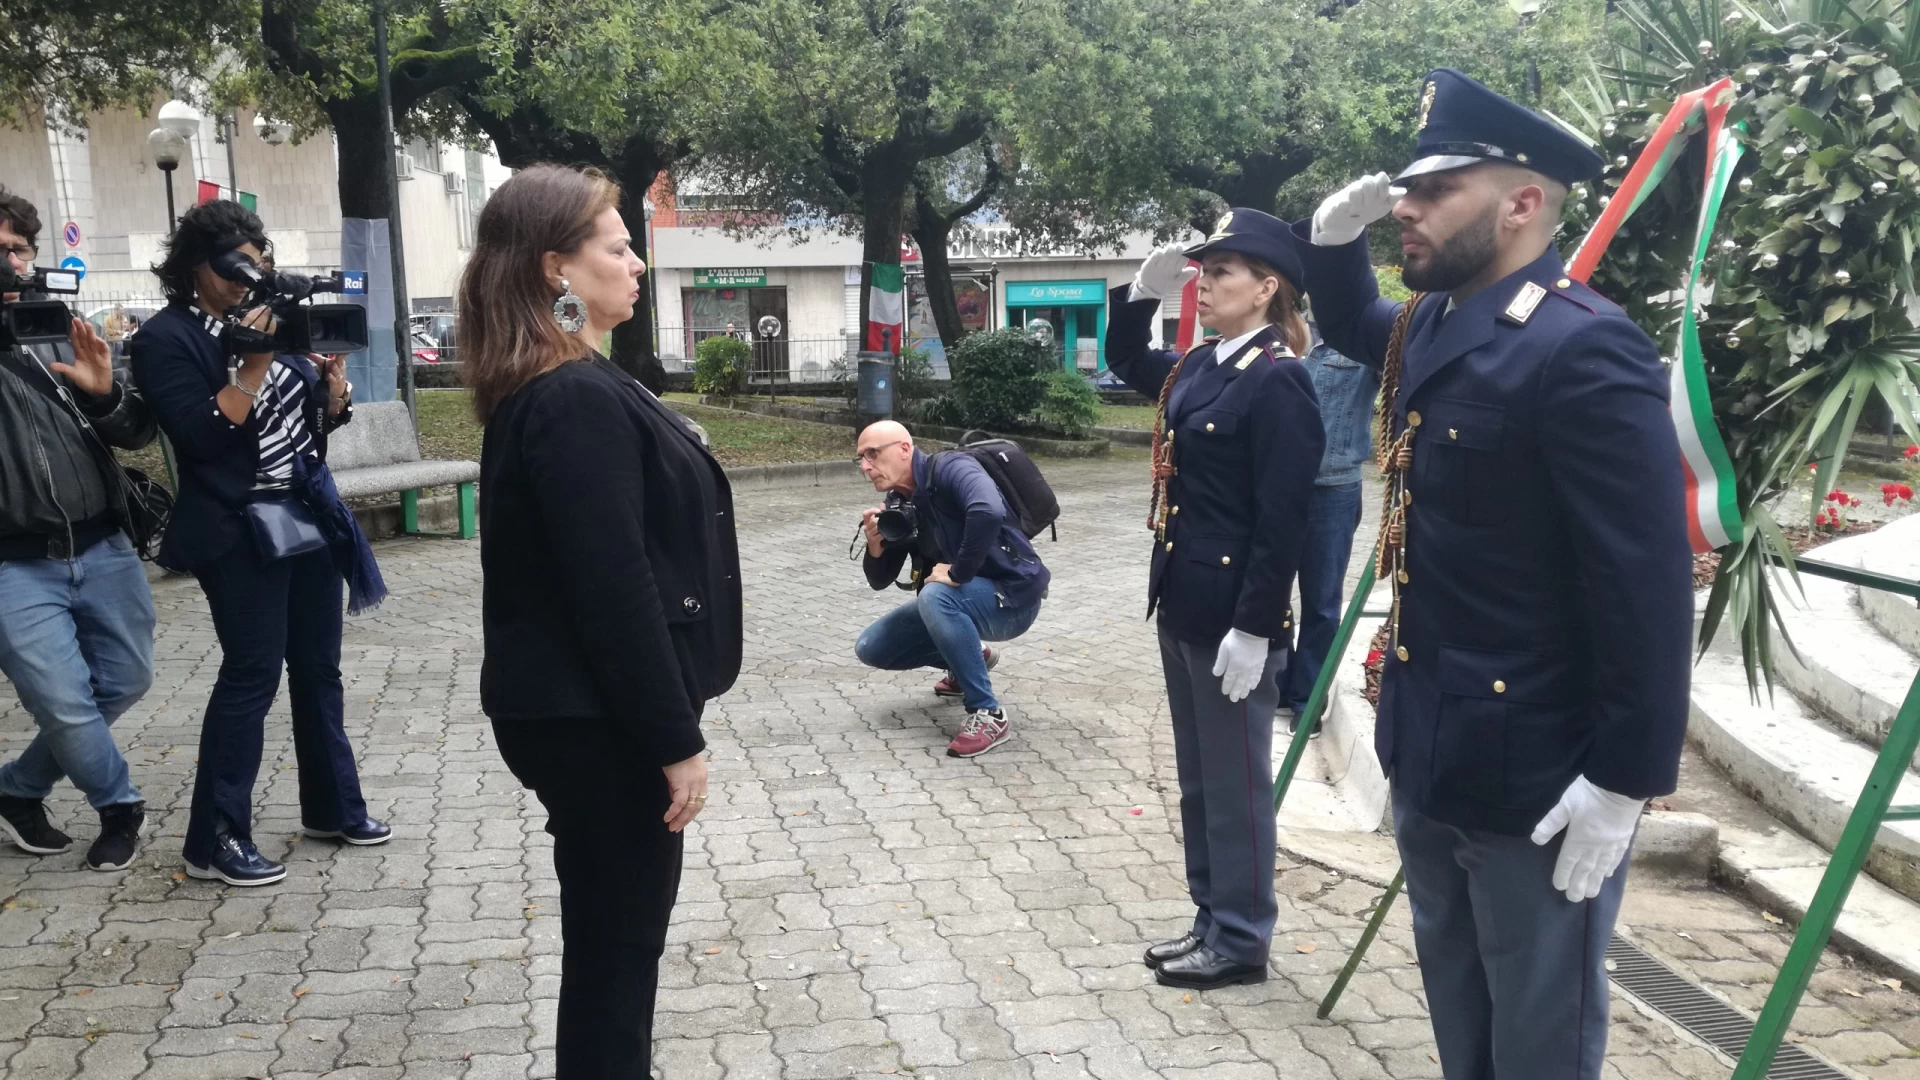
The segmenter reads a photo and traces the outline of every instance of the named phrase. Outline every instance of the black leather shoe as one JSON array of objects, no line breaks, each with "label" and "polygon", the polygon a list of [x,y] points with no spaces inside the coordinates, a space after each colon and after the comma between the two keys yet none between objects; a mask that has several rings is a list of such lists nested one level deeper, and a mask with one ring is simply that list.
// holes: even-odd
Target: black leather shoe
[{"label": "black leather shoe", "polygon": [[1144,962],[1151,968],[1157,970],[1166,962],[1185,956],[1202,946],[1202,940],[1190,932],[1179,938],[1155,944],[1149,947],[1144,954]]},{"label": "black leather shoe", "polygon": [[319,830],[311,828],[302,828],[307,837],[323,839],[339,839],[350,845],[361,846],[378,845],[392,839],[392,828],[388,825],[373,818],[367,818],[359,824],[336,830]]},{"label": "black leather shoe", "polygon": [[206,866],[197,866],[188,860],[185,873],[196,879],[222,881],[229,885],[243,887],[267,885],[285,879],[287,872],[284,867],[267,859],[259,853],[251,841],[228,834],[215,836],[213,855]]},{"label": "black leather shoe", "polygon": [[1159,984],[1194,990],[1205,990],[1234,985],[1262,983],[1268,978],[1267,965],[1246,965],[1233,962],[1203,944],[1190,953],[1164,963],[1156,970]]}]

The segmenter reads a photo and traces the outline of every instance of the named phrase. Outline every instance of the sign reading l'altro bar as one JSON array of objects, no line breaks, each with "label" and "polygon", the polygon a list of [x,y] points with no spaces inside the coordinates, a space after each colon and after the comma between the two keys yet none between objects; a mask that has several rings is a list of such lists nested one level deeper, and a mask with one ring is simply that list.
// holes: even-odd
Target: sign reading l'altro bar
[{"label": "sign reading l'altro bar", "polygon": [[726,288],[763,287],[767,284],[765,268],[724,268],[698,269],[694,270],[693,285],[697,288]]}]

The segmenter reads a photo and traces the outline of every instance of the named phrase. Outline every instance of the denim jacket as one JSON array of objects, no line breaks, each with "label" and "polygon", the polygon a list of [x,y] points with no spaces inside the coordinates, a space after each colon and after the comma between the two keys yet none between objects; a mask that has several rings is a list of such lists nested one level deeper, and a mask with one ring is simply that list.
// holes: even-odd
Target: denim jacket
[{"label": "denim jacket", "polygon": [[1372,456],[1372,421],[1375,401],[1379,391],[1379,375],[1372,369],[1342,355],[1320,340],[1315,332],[1315,344],[1304,361],[1314,386],[1325,431],[1325,448],[1315,482],[1317,486],[1339,486],[1360,482],[1364,465]]}]

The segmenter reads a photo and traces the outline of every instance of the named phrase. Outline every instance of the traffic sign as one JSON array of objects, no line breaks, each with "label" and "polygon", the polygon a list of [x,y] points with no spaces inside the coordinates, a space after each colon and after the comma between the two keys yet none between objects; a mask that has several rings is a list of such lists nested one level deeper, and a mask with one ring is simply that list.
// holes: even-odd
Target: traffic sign
[{"label": "traffic sign", "polygon": [[63,258],[60,264],[61,269],[75,273],[77,278],[83,279],[87,271],[85,262],[77,256],[68,256]]},{"label": "traffic sign", "polygon": [[65,244],[68,248],[76,248],[80,246],[82,235],[78,222],[67,221],[63,229],[63,237]]}]

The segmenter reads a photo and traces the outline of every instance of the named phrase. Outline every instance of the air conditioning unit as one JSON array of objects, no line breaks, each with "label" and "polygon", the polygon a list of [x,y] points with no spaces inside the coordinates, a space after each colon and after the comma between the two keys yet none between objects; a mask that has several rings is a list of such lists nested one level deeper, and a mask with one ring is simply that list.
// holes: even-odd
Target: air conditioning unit
[{"label": "air conditioning unit", "polygon": [[464,174],[450,171],[443,174],[446,192],[451,195],[463,194],[466,189],[466,178]]},{"label": "air conditioning unit", "polygon": [[414,157],[404,152],[396,152],[396,180],[409,180],[414,177],[415,165]]}]

